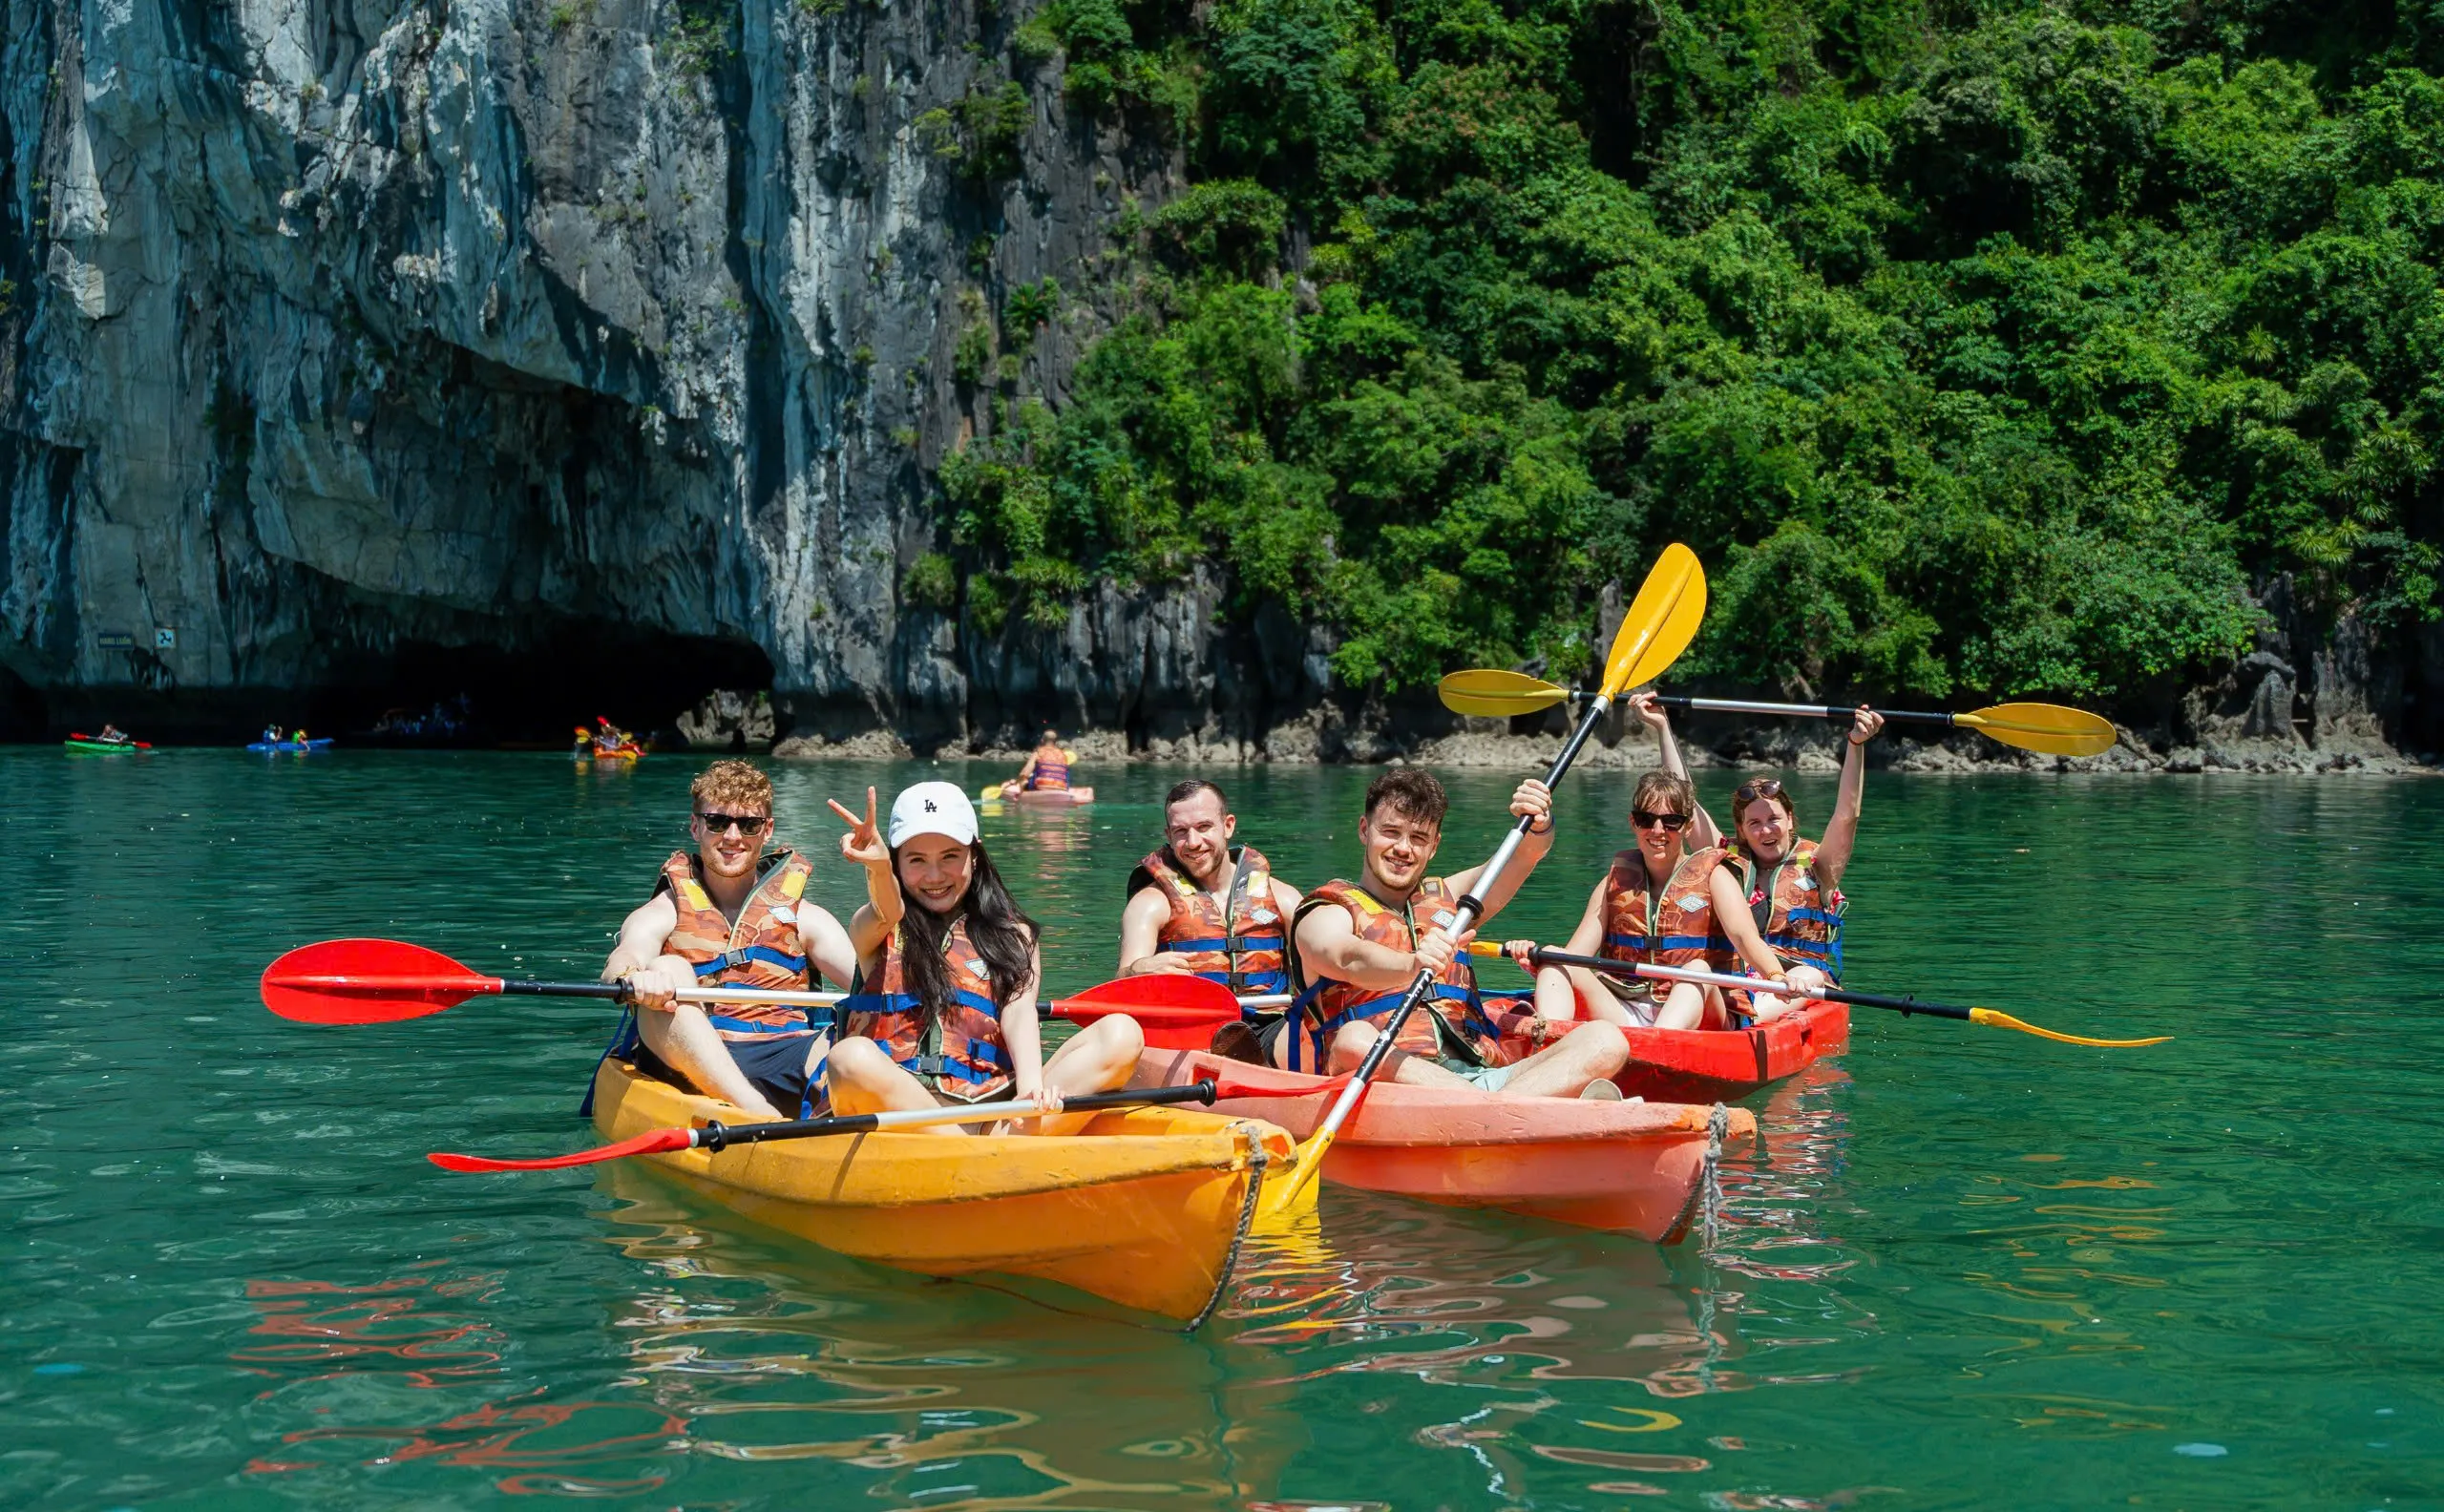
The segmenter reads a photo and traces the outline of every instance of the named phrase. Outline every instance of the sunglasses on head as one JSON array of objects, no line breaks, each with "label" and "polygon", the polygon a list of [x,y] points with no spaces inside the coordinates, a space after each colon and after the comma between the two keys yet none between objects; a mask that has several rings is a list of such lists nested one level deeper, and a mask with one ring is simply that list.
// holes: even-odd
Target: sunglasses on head
[{"label": "sunglasses on head", "polygon": [[1782,783],[1777,779],[1756,779],[1742,785],[1735,792],[1735,802],[1742,805],[1761,799],[1770,799],[1782,793]]},{"label": "sunglasses on head", "polygon": [[752,838],[762,834],[771,822],[768,816],[723,813],[711,811],[700,811],[695,815],[712,834],[720,835],[735,825],[743,838]]},{"label": "sunglasses on head", "polygon": [[1659,827],[1669,832],[1676,832],[1691,822],[1691,815],[1669,812],[1660,813],[1640,809],[1633,809],[1630,815],[1634,827],[1643,829]]}]

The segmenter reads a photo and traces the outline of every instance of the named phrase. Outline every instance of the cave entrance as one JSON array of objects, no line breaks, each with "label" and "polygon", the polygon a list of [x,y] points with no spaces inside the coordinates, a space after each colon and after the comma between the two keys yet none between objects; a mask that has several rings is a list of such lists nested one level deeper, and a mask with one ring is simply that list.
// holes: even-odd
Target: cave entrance
[{"label": "cave entrance", "polygon": [[311,699],[313,724],[344,735],[368,733],[392,709],[415,715],[464,697],[473,715],[461,739],[447,744],[565,746],[578,724],[592,726],[598,715],[632,731],[675,740],[676,719],[716,689],[765,690],[772,686],[773,665],[762,648],[745,640],[682,636],[634,626],[573,622],[518,648],[406,641],[388,656],[338,668]]}]

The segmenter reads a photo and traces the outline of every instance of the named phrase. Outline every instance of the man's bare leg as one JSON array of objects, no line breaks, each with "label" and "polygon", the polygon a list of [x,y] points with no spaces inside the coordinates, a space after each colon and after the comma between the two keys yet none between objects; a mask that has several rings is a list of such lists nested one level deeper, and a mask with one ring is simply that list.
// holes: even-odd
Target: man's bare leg
[{"label": "man's bare leg", "polygon": [[639,1032],[646,1046],[668,1066],[685,1076],[697,1089],[728,1102],[758,1120],[776,1121],[782,1117],[741,1072],[700,1006],[679,1001],[667,1009],[640,1008],[637,1014]]},{"label": "man's bare leg", "polygon": [[1571,1098],[1595,1080],[1609,1080],[1628,1062],[1627,1040],[1615,1025],[1589,1022],[1578,1027],[1560,1041],[1514,1064],[1501,1091],[1510,1095]]}]

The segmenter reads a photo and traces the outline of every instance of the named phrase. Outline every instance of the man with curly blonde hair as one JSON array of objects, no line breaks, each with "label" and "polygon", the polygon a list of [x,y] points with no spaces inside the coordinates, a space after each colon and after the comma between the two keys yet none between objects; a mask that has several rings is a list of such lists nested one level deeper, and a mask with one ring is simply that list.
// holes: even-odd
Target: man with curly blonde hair
[{"label": "man with curly blonde hair", "polygon": [[602,978],[629,983],[636,1014],[633,1035],[623,1034],[612,1054],[631,1057],[640,1071],[723,1098],[757,1119],[806,1116],[821,1102],[822,1071],[831,1038],[831,1012],[788,1005],[700,1005],[678,998],[677,992],[694,985],[805,990],[816,970],[846,988],[854,973],[855,954],[838,920],[804,895],[811,866],[793,850],[764,850],[772,828],[772,786],[764,772],[743,761],[712,763],[692,784],[690,830],[696,850],[676,851],[665,861],[652,897],[626,917]]}]

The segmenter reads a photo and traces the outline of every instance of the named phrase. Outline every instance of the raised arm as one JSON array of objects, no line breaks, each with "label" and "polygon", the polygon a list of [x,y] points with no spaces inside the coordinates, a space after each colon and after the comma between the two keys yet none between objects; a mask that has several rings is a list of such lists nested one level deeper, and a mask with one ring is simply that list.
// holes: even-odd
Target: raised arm
[{"label": "raised arm", "polygon": [[[1523,782],[1515,791],[1509,810],[1516,817],[1529,817],[1535,821],[1489,895],[1483,897],[1484,909],[1477,922],[1481,924],[1496,915],[1514,896],[1551,848],[1553,824],[1550,792],[1540,780],[1530,779]],[[1481,865],[1451,876],[1448,884],[1463,896],[1473,892],[1484,869]]]},{"label": "raised arm", "polygon": [[839,842],[843,859],[865,868],[869,901],[856,910],[845,932],[857,962],[861,963],[876,957],[903,914],[904,903],[893,868],[891,853],[877,828],[875,817],[876,792],[870,787],[863,819],[835,801],[827,799],[828,806],[852,828]]},{"label": "raised arm", "polygon": [[1816,850],[1815,870],[1827,891],[1835,890],[1852,853],[1863,802],[1864,775],[1864,746],[1883,728],[1884,717],[1864,704],[1855,712],[1853,725],[1845,737],[1846,745],[1835,808]]},{"label": "raised arm", "polygon": [[[1662,770],[1694,784],[1671,725],[1668,711],[1661,706],[1651,689],[1630,695],[1626,703],[1637,718],[1656,735]],[[1721,844],[1721,831],[1700,801],[1692,821],[1687,846],[1692,851],[1709,849]]]}]

